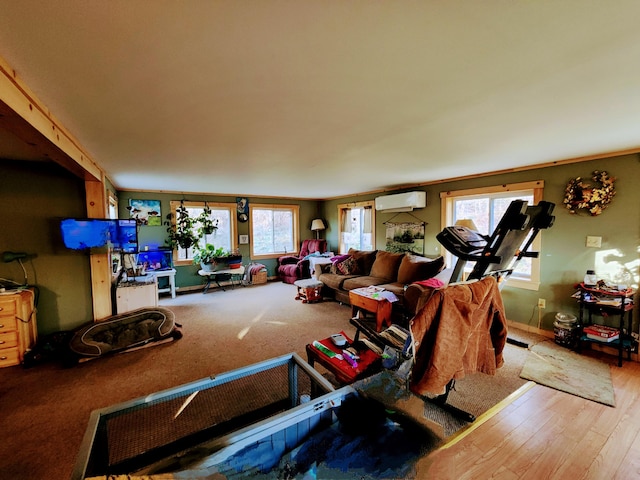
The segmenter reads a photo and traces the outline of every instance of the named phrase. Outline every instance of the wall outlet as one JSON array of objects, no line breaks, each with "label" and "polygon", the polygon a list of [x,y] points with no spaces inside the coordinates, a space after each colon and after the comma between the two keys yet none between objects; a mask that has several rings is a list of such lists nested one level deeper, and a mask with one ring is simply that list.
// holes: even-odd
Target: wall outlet
[{"label": "wall outlet", "polygon": [[586,239],[586,247],[599,248],[601,248],[602,242],[602,237],[600,236],[587,236]]},{"label": "wall outlet", "polygon": [[542,309],[546,308],[546,300],[542,298],[540,298],[539,297],[537,306]]}]

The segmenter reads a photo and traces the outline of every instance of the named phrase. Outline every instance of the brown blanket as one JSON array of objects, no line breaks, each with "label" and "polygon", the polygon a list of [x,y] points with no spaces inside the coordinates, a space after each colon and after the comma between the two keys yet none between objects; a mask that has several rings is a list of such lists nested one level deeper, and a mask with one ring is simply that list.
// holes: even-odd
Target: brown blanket
[{"label": "brown blanket", "polygon": [[496,280],[492,277],[487,277],[477,282],[466,284],[454,285],[438,290],[410,322],[411,331],[414,337],[415,361],[412,371],[410,387],[414,393],[440,395],[444,393],[449,380],[462,378],[466,373],[481,372],[492,375],[503,363],[502,355],[507,335],[507,327],[503,304]]}]

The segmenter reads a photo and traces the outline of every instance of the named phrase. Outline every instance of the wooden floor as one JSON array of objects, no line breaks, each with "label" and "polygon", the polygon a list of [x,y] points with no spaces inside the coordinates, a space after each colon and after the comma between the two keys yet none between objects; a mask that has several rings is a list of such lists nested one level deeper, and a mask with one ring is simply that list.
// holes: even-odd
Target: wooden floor
[{"label": "wooden floor", "polygon": [[419,479],[499,479],[503,480],[522,479],[625,479],[640,479],[640,363],[626,362],[618,368],[614,357],[601,354],[594,354],[611,364],[612,379],[615,391],[616,408],[606,406],[545,387],[536,385],[493,417],[456,443],[432,453],[417,464]]}]

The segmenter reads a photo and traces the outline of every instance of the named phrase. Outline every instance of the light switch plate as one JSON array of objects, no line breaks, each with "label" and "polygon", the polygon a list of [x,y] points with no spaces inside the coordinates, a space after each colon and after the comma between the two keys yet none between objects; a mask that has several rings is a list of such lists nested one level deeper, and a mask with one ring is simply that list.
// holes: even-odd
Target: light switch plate
[{"label": "light switch plate", "polygon": [[586,247],[589,247],[600,248],[602,243],[602,237],[600,236],[587,236],[586,239]]}]

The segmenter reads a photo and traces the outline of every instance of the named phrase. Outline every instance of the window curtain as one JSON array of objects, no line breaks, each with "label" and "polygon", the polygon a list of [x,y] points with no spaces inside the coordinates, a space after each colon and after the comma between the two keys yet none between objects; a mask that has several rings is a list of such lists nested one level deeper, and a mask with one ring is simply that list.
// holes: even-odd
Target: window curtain
[{"label": "window curtain", "polygon": [[368,206],[366,206],[363,210],[363,232],[364,234],[368,234],[372,233],[372,208]]},{"label": "window curtain", "polygon": [[346,208],[342,210],[342,232],[351,232],[351,209]]}]

